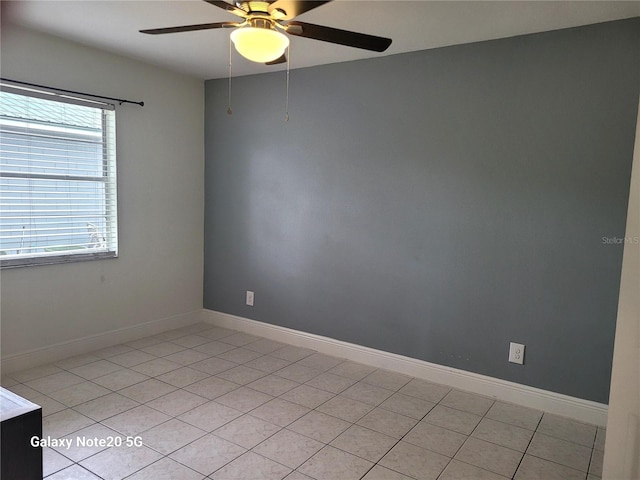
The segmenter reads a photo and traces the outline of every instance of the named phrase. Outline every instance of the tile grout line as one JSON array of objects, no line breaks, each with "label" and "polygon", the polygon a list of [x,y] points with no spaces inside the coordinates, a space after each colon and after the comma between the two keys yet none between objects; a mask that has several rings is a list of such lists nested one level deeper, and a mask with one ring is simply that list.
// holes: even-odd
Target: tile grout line
[{"label": "tile grout line", "polygon": [[520,468],[521,465],[524,460],[524,459],[531,444],[532,443],[538,428],[544,416],[544,412],[538,421],[531,437],[525,449],[512,478],[515,478],[515,476]]}]

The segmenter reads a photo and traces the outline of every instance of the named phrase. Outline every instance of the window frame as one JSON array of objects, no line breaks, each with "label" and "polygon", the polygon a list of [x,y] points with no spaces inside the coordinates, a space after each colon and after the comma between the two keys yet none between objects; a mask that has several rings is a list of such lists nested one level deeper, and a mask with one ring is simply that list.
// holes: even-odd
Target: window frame
[{"label": "window frame", "polygon": [[[91,248],[69,250],[62,253],[58,250],[28,254],[0,254],[0,269],[53,264],[59,264],[117,258],[119,253],[117,185],[116,128],[115,105],[78,96],[72,96],[45,89],[19,86],[2,82],[0,88],[4,92],[29,97],[93,108],[101,111],[102,129],[102,159],[101,176],[53,174],[48,173],[40,174],[3,171],[0,164],[0,180],[15,178],[27,180],[34,179],[57,181],[69,181],[93,183],[102,182],[104,190],[99,199],[99,208],[103,208],[105,212],[104,218],[105,224],[104,231],[100,233],[105,245],[96,252]],[[29,202],[33,202],[39,192],[35,189],[30,192]],[[2,195],[0,191],[0,215],[2,215]],[[25,123],[38,119],[26,118]],[[5,133],[4,127],[0,125],[0,132]],[[55,245],[43,248],[55,248]],[[66,164],[73,164],[68,160]]]}]

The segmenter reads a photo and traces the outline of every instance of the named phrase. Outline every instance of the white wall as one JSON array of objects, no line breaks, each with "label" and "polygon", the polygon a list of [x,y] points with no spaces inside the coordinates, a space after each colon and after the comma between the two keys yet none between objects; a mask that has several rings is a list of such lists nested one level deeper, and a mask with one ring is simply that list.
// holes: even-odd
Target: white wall
[{"label": "white wall", "polygon": [[624,250],[612,373],[603,474],[603,480],[637,480],[640,476],[640,297],[638,293],[640,283],[640,114],[637,125],[633,167],[625,238],[627,239]]},{"label": "white wall", "polygon": [[[119,226],[119,258],[106,260],[5,270],[1,271],[1,346],[4,367],[20,354],[117,330],[134,331],[131,327],[149,322],[168,325],[167,318],[186,318],[185,314],[202,311],[203,250],[204,86],[202,81],[130,59],[11,25],[2,25],[1,61],[2,77],[62,88],[145,102],[145,106],[125,105],[117,107],[117,131]],[[68,352],[81,348],[77,342]]]}]

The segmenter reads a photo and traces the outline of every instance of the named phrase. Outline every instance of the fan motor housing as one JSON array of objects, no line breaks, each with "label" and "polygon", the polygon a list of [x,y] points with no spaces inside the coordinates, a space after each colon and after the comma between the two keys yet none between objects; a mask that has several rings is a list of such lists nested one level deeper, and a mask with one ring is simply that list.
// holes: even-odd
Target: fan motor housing
[{"label": "fan motor housing", "polygon": [[275,29],[273,20],[269,18],[260,16],[252,17],[246,20],[250,27],[266,29]]},{"label": "fan motor housing", "polygon": [[241,2],[236,2],[237,6],[248,13],[263,13],[268,14],[268,8],[271,2],[265,1],[243,1]]}]

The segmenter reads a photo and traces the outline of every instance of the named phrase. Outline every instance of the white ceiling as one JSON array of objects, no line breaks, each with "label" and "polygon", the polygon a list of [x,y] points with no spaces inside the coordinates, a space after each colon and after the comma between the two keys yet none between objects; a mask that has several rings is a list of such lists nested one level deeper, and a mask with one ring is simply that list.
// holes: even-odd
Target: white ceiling
[{"label": "white ceiling", "polygon": [[[394,43],[382,54],[291,36],[291,67],[295,68],[419,50],[551,30],[632,17],[640,15],[640,1],[511,1],[336,0],[297,17],[303,21],[392,38]],[[205,79],[222,78],[228,75],[229,30],[212,30],[156,36],[137,33],[141,29],[223,21],[237,21],[237,17],[200,0],[85,0],[81,1],[57,0],[2,1],[2,20],[121,54]],[[287,68],[283,65],[269,67],[250,62],[234,53],[233,65],[234,75],[255,74]]]}]

